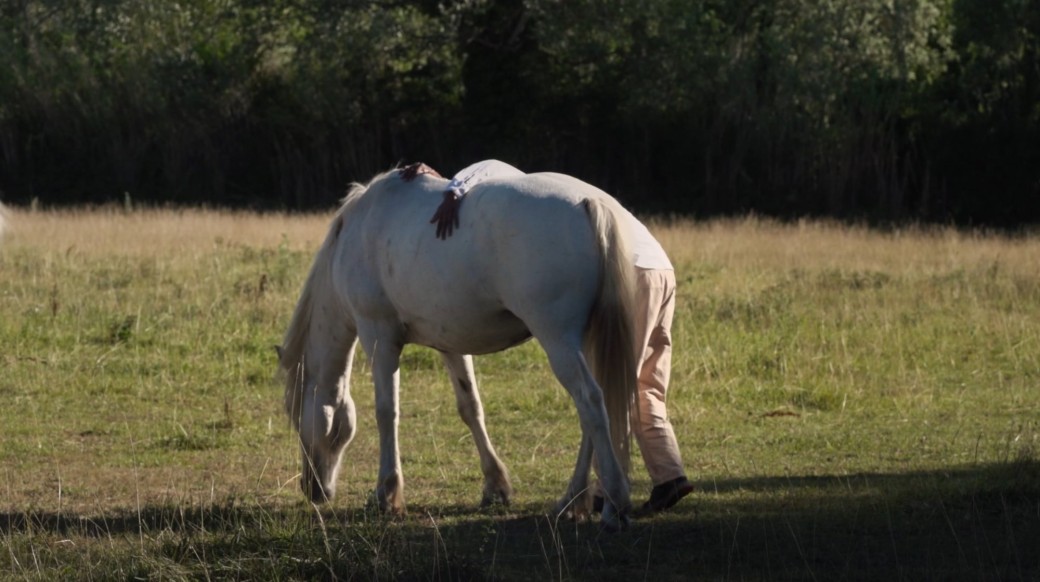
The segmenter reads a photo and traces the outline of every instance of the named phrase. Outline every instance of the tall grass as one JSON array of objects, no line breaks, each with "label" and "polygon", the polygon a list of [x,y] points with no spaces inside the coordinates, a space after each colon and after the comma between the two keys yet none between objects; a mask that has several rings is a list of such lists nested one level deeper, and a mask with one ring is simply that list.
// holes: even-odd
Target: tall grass
[{"label": "tall grass", "polygon": [[[365,504],[376,477],[378,449],[368,368],[362,358],[353,377],[360,429],[346,456],[337,502],[319,512],[297,491],[298,448],[281,410],[274,353],[328,216],[114,208],[39,212],[14,207],[0,259],[0,460],[0,573],[14,579],[174,578],[569,579],[671,578],[1028,579],[1040,575],[1034,540],[1040,539],[1040,392],[1040,239],[944,229],[873,230],[818,222],[783,224],[755,219],[651,224],[676,264],[679,292],[669,409],[696,492],[671,513],[638,521],[623,535],[603,535],[594,523],[562,523],[549,513],[572,467],[579,433],[573,405],[555,382],[536,344],[478,359],[489,429],[514,478],[516,501],[510,508],[478,509],[482,479],[468,432],[457,418],[450,386],[435,353],[409,347],[402,360],[401,442],[410,514],[401,521],[386,521]],[[636,502],[650,491],[646,475],[637,467],[633,483]]]}]

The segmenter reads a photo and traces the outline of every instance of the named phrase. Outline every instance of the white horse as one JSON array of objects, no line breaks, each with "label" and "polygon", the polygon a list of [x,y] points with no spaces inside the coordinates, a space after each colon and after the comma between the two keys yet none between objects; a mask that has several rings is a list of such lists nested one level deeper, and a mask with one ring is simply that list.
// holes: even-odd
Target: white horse
[{"label": "white horse", "polygon": [[487,436],[471,355],[501,351],[535,336],[543,347],[555,375],[577,405],[583,436],[573,477],[557,508],[562,512],[583,507],[593,451],[606,500],[602,524],[611,530],[625,526],[630,505],[627,437],[628,407],[635,394],[636,372],[631,325],[633,275],[622,208],[612,197],[578,179],[558,174],[535,174],[484,182],[467,193],[456,235],[439,241],[430,220],[449,181],[428,174],[406,182],[396,170],[377,176],[367,185],[355,184],[333,221],[311,269],[279,352],[280,365],[287,373],[285,405],[300,438],[302,454],[301,488],[314,503],[333,498],[341,456],[356,431],[356,414],[349,390],[350,367],[358,339],[371,362],[380,442],[380,467],[374,498],[380,510],[403,514],[403,478],[398,443],[399,361],[404,343],[425,345],[440,351],[455,391],[457,408],[476,442],[484,478],[483,501],[508,503],[512,490],[507,471]]}]

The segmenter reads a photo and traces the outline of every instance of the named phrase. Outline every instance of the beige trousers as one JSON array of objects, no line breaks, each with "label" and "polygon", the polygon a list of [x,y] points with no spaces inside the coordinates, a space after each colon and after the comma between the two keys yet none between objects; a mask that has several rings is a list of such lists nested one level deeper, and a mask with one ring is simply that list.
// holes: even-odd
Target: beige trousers
[{"label": "beige trousers", "polygon": [[637,402],[631,413],[631,426],[649,475],[655,486],[685,475],[679,447],[666,408],[671,362],[671,327],[674,315],[676,282],[673,271],[636,268],[637,310],[635,316],[634,335],[642,349],[638,363],[639,367]]}]

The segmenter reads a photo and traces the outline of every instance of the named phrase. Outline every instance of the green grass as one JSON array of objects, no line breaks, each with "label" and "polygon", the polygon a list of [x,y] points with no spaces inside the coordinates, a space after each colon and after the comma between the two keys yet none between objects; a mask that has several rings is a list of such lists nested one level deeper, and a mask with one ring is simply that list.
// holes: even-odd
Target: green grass
[{"label": "green grass", "polygon": [[[303,501],[296,484],[297,449],[283,413],[274,353],[324,225],[324,218],[204,214],[197,221],[222,228],[165,228],[172,216],[87,212],[62,215],[14,211],[0,263],[0,579],[904,579],[1029,580],[1040,576],[1040,280],[1040,238],[1009,239],[972,233],[906,231],[888,234],[816,224],[785,226],[753,221],[655,226],[675,261],[680,286],[669,409],[696,492],[668,514],[636,521],[624,534],[604,535],[595,523],[556,522],[549,511],[570,476],[578,439],[577,414],[534,343],[477,360],[490,433],[514,477],[514,505],[480,510],[481,476],[469,434],[457,417],[450,387],[433,352],[409,347],[402,362],[401,440],[409,515],[395,522],[373,512],[366,503],[376,478],[378,449],[367,368],[362,357],[353,377],[360,429],[345,458],[337,501],[319,511]],[[651,487],[640,466],[633,474],[634,501],[641,502]],[[153,237],[143,248],[129,242],[139,221]],[[255,222],[265,234],[213,234]],[[91,228],[109,233],[103,244],[73,233]],[[105,229],[126,230],[127,242]],[[316,234],[303,241],[301,224]]]}]

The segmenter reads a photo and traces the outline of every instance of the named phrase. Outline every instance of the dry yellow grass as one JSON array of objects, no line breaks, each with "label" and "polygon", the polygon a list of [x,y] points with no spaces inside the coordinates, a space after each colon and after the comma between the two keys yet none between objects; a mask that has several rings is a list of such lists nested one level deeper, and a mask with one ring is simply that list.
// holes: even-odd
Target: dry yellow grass
[{"label": "dry yellow grass", "polygon": [[[952,270],[1001,269],[1011,274],[1034,278],[1040,271],[1040,236],[1017,238],[945,228],[911,228],[888,232],[827,222],[804,221],[790,225],[758,218],[701,221],[687,220],[648,220],[651,228],[677,265],[715,265],[730,269],[757,271],[825,270],[884,271],[894,275],[945,273]],[[6,243],[13,246],[27,246],[58,252],[74,251],[90,255],[166,256],[173,250],[193,253],[211,251],[215,245],[239,245],[268,248],[285,243],[293,250],[315,249],[324,236],[332,212],[302,214],[241,212],[198,209],[147,209],[125,212],[116,206],[97,209],[35,211],[17,208],[8,210]],[[3,212],[0,208],[0,235],[4,234]]]},{"label": "dry yellow grass", "polygon": [[3,238],[6,230],[6,217],[7,213],[6,208],[3,204],[0,204],[0,242]]},{"label": "dry yellow grass", "polygon": [[144,209],[126,212],[114,206],[95,209],[74,209],[43,211],[10,209],[6,242],[10,246],[26,246],[53,252],[67,252],[71,249],[87,256],[167,256],[173,252],[197,255],[223,245],[269,248],[286,242],[292,250],[316,248],[325,235],[332,212],[301,214],[241,212],[199,209]]},{"label": "dry yellow grass", "polygon": [[1000,268],[1021,276],[1036,276],[1040,271],[1040,236],[1014,237],[937,227],[913,227],[891,232],[881,232],[864,227],[851,227],[837,223],[813,221],[784,224],[775,221],[751,218],[695,222],[690,220],[651,221],[652,229],[676,263],[722,265],[729,269],[743,269],[773,271],[820,270],[884,271],[894,275],[933,274],[959,269]]}]

